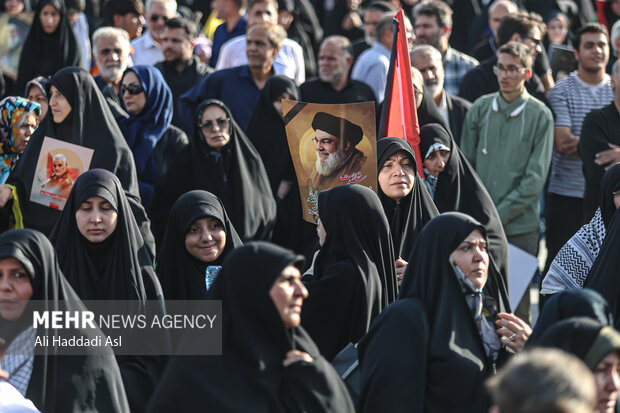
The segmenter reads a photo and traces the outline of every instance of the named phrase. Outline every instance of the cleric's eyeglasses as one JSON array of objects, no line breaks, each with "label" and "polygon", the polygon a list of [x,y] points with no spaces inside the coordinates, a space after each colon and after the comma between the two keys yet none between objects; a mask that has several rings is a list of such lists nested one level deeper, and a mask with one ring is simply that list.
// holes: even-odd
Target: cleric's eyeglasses
[{"label": "cleric's eyeglasses", "polygon": [[216,123],[219,129],[223,129],[227,127],[228,126],[230,122],[230,118],[218,118],[220,119],[213,120],[209,120],[200,125],[199,125],[202,129],[206,129],[210,131],[215,131],[215,127]]},{"label": "cleric's eyeglasses", "polygon": [[155,14],[151,14],[149,18],[151,20],[149,21],[155,22],[159,21],[161,19],[166,23],[169,19],[167,16]]},{"label": "cleric's eyeglasses", "polygon": [[144,92],[144,91],[143,87],[139,84],[131,84],[127,85],[121,85],[120,91],[122,96],[126,92],[127,92],[131,95],[137,95]]}]

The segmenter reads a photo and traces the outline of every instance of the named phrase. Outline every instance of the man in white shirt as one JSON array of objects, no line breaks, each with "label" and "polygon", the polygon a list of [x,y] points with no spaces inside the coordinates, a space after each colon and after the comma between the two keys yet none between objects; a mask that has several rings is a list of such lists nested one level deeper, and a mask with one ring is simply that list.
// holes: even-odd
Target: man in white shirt
[{"label": "man in white shirt", "polygon": [[134,50],[133,59],[134,64],[139,65],[153,65],[164,59],[161,44],[166,21],[176,16],[177,6],[176,0],[147,0],[146,7],[148,30],[144,35],[132,41],[131,44]]},{"label": "man in white shirt", "polygon": [[[282,74],[287,76],[295,81],[299,85],[305,81],[305,68],[302,48],[298,43],[286,37],[281,48],[273,63],[273,67],[276,74]],[[246,36],[238,36],[226,42],[222,47],[217,61],[216,70],[245,65],[248,64],[246,49]],[[261,22],[273,24],[278,24],[278,3],[274,0],[252,0],[249,2],[247,18],[248,27]]]}]

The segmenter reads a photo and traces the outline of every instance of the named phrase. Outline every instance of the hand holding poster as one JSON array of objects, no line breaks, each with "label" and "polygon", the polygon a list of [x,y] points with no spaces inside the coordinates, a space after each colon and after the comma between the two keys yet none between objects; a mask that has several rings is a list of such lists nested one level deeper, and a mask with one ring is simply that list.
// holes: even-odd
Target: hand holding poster
[{"label": "hand holding poster", "polygon": [[289,148],[295,169],[300,190],[303,218],[309,222],[313,222],[318,212],[318,192],[346,184],[360,184],[376,190],[376,135],[374,102],[338,105],[311,104],[282,100],[284,120]]},{"label": "hand holding poster", "polygon": [[62,211],[76,178],[89,169],[94,150],[52,138],[46,136],[43,141],[31,190],[31,201]]}]

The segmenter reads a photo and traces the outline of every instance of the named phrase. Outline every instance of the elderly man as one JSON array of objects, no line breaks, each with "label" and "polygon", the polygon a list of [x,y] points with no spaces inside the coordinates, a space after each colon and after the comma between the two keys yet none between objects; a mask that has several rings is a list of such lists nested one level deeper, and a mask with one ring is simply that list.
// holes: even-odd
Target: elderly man
[{"label": "elderly man", "polygon": [[345,36],[329,36],[322,42],[318,56],[319,78],[308,81],[300,86],[301,100],[305,102],[315,103],[336,104],[355,103],[375,100],[374,92],[367,84],[357,80],[350,79],[349,74],[353,59],[351,53],[351,42]]},{"label": "elderly man", "polygon": [[132,41],[131,44],[134,50],[133,59],[135,65],[153,65],[164,59],[161,43],[162,41],[166,21],[175,17],[177,10],[177,5],[176,0],[147,0],[146,5],[148,32],[142,36]]},{"label": "elderly man", "polygon": [[490,58],[494,57],[498,47],[496,36],[497,31],[503,18],[504,17],[509,14],[518,12],[519,10],[516,4],[510,0],[495,0],[490,6],[488,12],[488,24],[491,32],[490,36],[477,44],[473,49],[472,56],[481,62]]},{"label": "elderly man", "polygon": [[93,55],[100,74],[94,77],[96,83],[105,96],[120,104],[119,95],[119,89],[122,76],[131,60],[130,55],[130,46],[128,33],[124,30],[112,27],[101,27],[94,32],[93,37]]},{"label": "elderly man", "polygon": [[455,140],[459,145],[463,124],[468,110],[471,106],[470,102],[457,96],[450,94],[444,90],[444,69],[441,54],[435,47],[428,45],[418,45],[411,52],[412,65],[420,71],[423,76],[426,87],[447,124]]},{"label": "elderly man", "polygon": [[319,112],[313,117],[312,128],[317,132],[313,141],[316,146],[317,159],[313,170],[307,184],[315,191],[330,188],[344,182],[340,178],[360,171],[366,162],[367,157],[355,147],[363,139],[363,131],[361,127],[345,119],[323,112]]}]

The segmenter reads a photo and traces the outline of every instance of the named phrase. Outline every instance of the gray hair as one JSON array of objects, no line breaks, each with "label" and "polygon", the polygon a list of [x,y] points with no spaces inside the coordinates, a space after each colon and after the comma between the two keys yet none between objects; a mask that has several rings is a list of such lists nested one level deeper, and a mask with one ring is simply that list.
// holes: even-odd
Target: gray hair
[{"label": "gray hair", "polygon": [[129,55],[130,49],[130,39],[128,33],[122,29],[109,26],[99,27],[93,34],[92,39],[93,54],[96,55],[98,54],[98,46],[97,46],[99,39],[105,38],[109,38],[114,37],[118,39],[122,45],[125,53]]},{"label": "gray hair", "polygon": [[619,20],[612,26],[611,31],[610,42],[613,49],[616,55],[619,52],[616,48],[615,41],[620,38],[620,20]]},{"label": "gray hair", "polygon": [[417,45],[412,49],[410,55],[413,59],[414,54],[418,54],[422,57],[426,56],[430,56],[435,58],[442,62],[442,57],[441,53],[438,49],[431,45],[425,44]]},{"label": "gray hair", "polygon": [[67,163],[67,159],[65,155],[60,153],[53,156],[52,161],[59,160],[65,161],[64,162],[66,165]]},{"label": "gray hair", "polygon": [[157,3],[162,3],[169,10],[171,10],[176,16],[177,10],[177,4],[176,0],[147,0],[145,6],[145,13],[148,18],[148,16],[150,12],[150,9],[151,5]]}]

